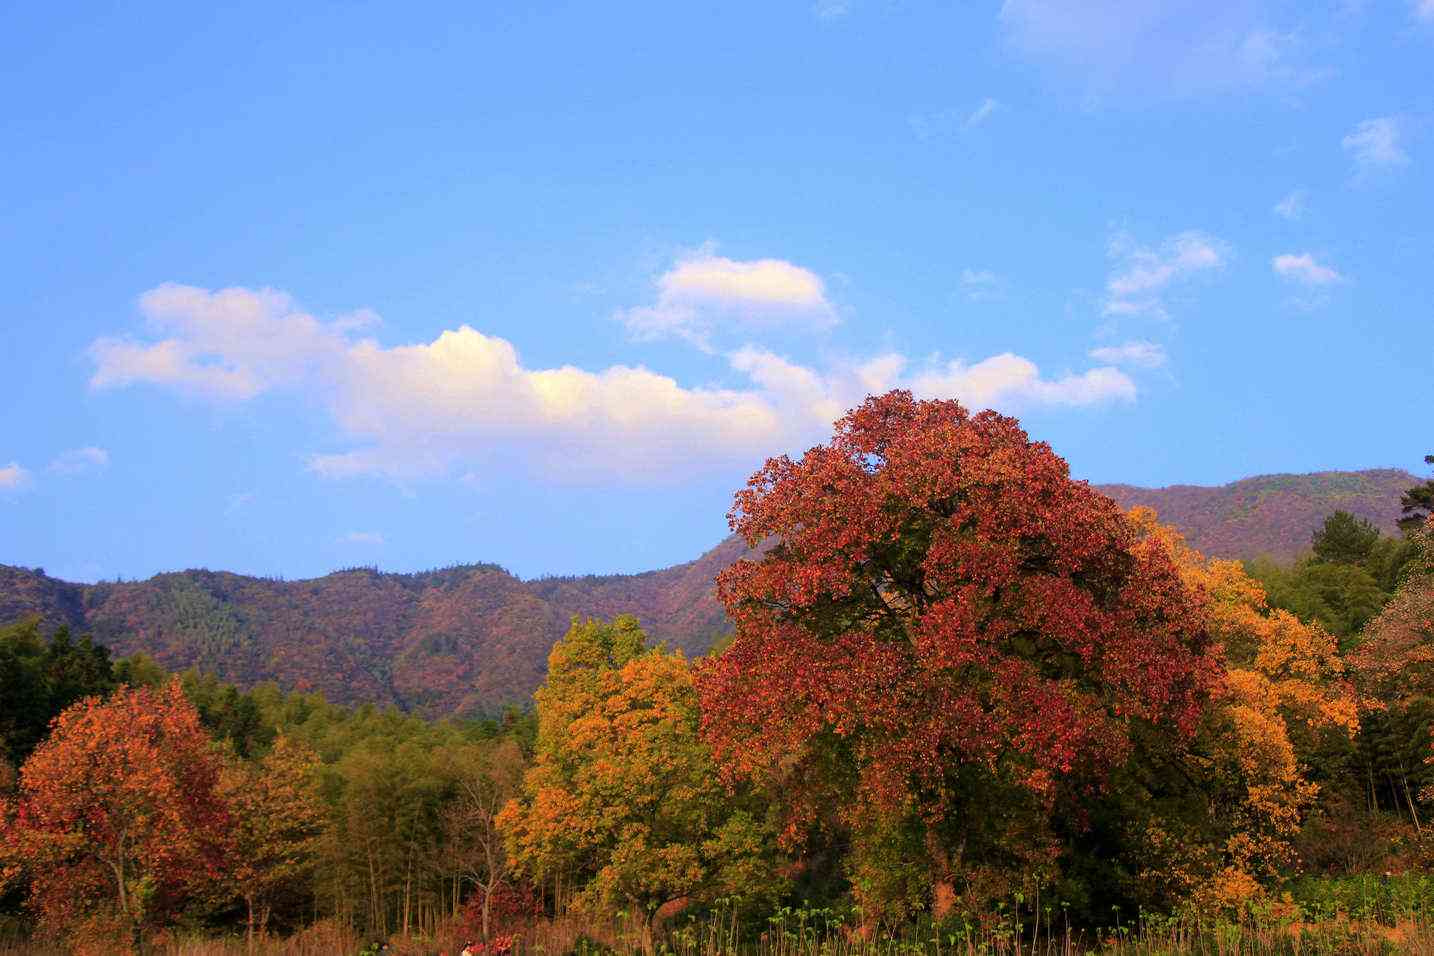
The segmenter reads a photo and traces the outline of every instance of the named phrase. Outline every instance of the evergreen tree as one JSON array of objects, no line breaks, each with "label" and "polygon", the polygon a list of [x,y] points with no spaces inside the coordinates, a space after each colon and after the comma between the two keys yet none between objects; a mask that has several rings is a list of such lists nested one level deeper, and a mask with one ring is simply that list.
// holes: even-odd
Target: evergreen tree
[{"label": "evergreen tree", "polygon": [[[1397,523],[1407,533],[1419,529],[1434,512],[1434,479],[1430,479],[1409,489],[1401,498],[1402,516]],[[1434,454],[1424,456],[1425,464],[1434,465]]]},{"label": "evergreen tree", "polygon": [[1368,520],[1357,517],[1346,511],[1339,510],[1328,516],[1319,530],[1314,533],[1312,543],[1314,557],[1319,561],[1344,564],[1359,564],[1367,559],[1380,537],[1380,533]]}]

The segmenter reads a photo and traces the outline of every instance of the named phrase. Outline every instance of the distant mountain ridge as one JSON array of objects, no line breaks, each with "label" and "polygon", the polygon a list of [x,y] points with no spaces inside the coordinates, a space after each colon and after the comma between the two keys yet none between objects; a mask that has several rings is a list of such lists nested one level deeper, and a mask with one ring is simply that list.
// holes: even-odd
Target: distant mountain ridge
[{"label": "distant mountain ridge", "polygon": [[[120,656],[143,651],[170,669],[197,667],[244,686],[272,679],[284,687],[318,690],[337,703],[391,705],[431,715],[471,714],[525,701],[543,679],[548,651],[574,617],[634,613],[653,637],[694,655],[705,652],[730,627],[712,588],[715,575],[747,552],[743,543],[732,536],[691,562],[643,574],[519,579],[495,565],[477,564],[406,575],[353,568],[310,580],[284,581],[202,570],[161,574],[144,581],[73,584],[30,569],[0,565],[0,624],[38,613],[48,624],[91,633]],[[1184,532],[1192,544],[1211,555],[1243,558],[1266,554],[1286,561],[1308,548],[1311,534],[1331,511],[1345,509],[1394,534],[1401,493],[1419,480],[1399,469],[1260,476],[1217,487],[1183,486],[1148,489],[1125,485],[1096,486],[1124,506],[1147,505]]]},{"label": "distant mountain ridge", "polygon": [[1151,489],[1119,484],[1096,486],[1126,508],[1144,505],[1155,509],[1162,521],[1178,527],[1193,546],[1211,556],[1247,559],[1265,555],[1285,562],[1310,549],[1312,534],[1330,513],[1341,509],[1369,521],[1386,534],[1396,535],[1401,495],[1421,479],[1400,468],[1254,476],[1221,486],[1180,485]]}]

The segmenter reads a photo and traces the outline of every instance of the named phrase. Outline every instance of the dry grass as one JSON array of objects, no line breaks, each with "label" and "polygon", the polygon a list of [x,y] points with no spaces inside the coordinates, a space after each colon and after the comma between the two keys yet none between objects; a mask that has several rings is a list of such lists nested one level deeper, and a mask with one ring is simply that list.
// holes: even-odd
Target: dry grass
[{"label": "dry grass", "polygon": [[[671,929],[658,944],[663,956],[1093,956],[1384,956],[1389,953],[1434,956],[1434,923],[1409,920],[1393,926],[1337,920],[1314,924],[1295,922],[1244,925],[1171,922],[1139,933],[1115,932],[1100,937],[1052,932],[1033,938],[1009,928],[962,934],[869,936],[823,921],[783,916],[772,920],[766,931],[753,935],[729,919],[710,919]],[[621,920],[606,922],[564,917],[536,922],[518,937],[511,956],[636,956],[641,953],[633,926]],[[335,924],[322,923],[293,937],[258,941],[256,956],[357,956],[366,940]],[[147,956],[250,956],[243,938],[199,939],[159,940]],[[391,956],[454,956],[463,942],[451,930],[433,938],[394,938],[388,941]],[[73,951],[35,943],[0,943],[0,956],[61,956]],[[123,954],[122,946],[86,950],[98,954]]]}]

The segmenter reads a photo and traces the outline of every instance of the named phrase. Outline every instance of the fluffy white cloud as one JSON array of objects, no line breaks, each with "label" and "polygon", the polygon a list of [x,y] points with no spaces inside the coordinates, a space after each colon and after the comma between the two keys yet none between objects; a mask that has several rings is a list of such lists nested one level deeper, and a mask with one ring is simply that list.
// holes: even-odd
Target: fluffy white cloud
[{"label": "fluffy white cloud", "polygon": [[682,338],[710,351],[713,334],[721,328],[828,328],[836,323],[836,312],[827,297],[823,280],[812,271],[779,259],[740,261],[714,255],[708,248],[684,258],[658,278],[656,303],[622,311],[617,315],[635,338],[647,340],[668,337]]},{"label": "fluffy white cloud", "polygon": [[1302,190],[1296,189],[1288,194],[1273,206],[1273,213],[1289,221],[1297,221],[1303,217],[1306,207],[1306,193]]},{"label": "fluffy white cloud", "polygon": [[1283,254],[1275,256],[1271,262],[1273,270],[1283,277],[1308,285],[1321,286],[1328,285],[1342,281],[1344,277],[1333,268],[1318,263],[1309,252],[1299,254]]},{"label": "fluffy white cloud", "polygon": [[1342,146],[1352,157],[1361,175],[1368,175],[1379,171],[1408,165],[1410,160],[1402,145],[1402,123],[1398,117],[1386,116],[1365,120],[1359,123],[1354,130],[1342,139]]},{"label": "fluffy white cloud", "polygon": [[1084,406],[1135,399],[1136,385],[1116,368],[1102,367],[1054,378],[1044,377],[1034,362],[1007,352],[970,364],[960,360],[929,361],[916,368],[902,354],[886,353],[864,362],[847,364],[819,373],[764,350],[749,347],[731,355],[733,367],[745,373],[790,412],[807,419],[813,429],[825,427],[868,395],[902,387],[923,398],[954,398],[973,408],[997,407],[1013,409],[1041,406]]},{"label": "fluffy white cloud", "polygon": [[351,531],[339,538],[339,543],[346,544],[375,545],[383,545],[385,541],[384,536],[377,532]]},{"label": "fluffy white cloud", "polygon": [[[496,464],[529,466],[553,481],[623,480],[644,483],[678,480],[707,469],[750,464],[768,454],[819,439],[842,412],[872,393],[903,386],[925,396],[959,398],[971,405],[1017,410],[1039,406],[1080,406],[1133,399],[1136,387],[1123,373],[1109,366],[1048,378],[1026,358],[1007,353],[970,364],[959,361],[912,363],[895,352],[818,369],[801,366],[767,350],[747,346],[725,356],[738,387],[693,387],[641,366],[617,365],[599,370],[527,367],[511,343],[463,325],[427,343],[386,347],[315,320],[280,293],[186,289],[168,301],[187,303],[194,317],[171,314],[161,333],[172,334],[172,348],[201,365],[244,374],[258,392],[286,390],[326,408],[336,424],[335,449],[310,456],[309,470],[330,478],[377,474],[399,479],[459,473]],[[96,351],[95,388],[109,388],[141,380],[227,402],[245,395],[196,385],[192,375],[166,378],[121,375],[105,363],[111,355]],[[727,294],[721,269],[714,272],[688,272],[673,279],[674,287]],[[752,298],[812,297],[810,289],[778,282],[743,286]],[[225,324],[264,329],[270,341],[259,348]],[[155,346],[133,341],[138,352]]]},{"label": "fluffy white cloud", "polygon": [[77,475],[105,469],[109,463],[109,454],[105,449],[91,446],[65,451],[54,459],[49,466],[51,471],[64,475]]},{"label": "fluffy white cloud", "polygon": [[1226,263],[1229,254],[1224,242],[1197,231],[1186,231],[1171,237],[1157,248],[1138,246],[1126,234],[1119,234],[1109,243],[1108,253],[1116,266],[1107,282],[1103,312],[1114,316],[1147,315],[1166,318],[1168,314],[1163,297],[1168,288],[1199,274],[1219,269]]},{"label": "fluffy white cloud", "polygon": [[17,462],[13,461],[7,465],[0,468],[0,491],[17,491],[29,487],[31,480],[31,473]]},{"label": "fluffy white cloud", "polygon": [[1133,340],[1119,345],[1096,347],[1087,354],[1094,360],[1116,366],[1133,366],[1152,369],[1164,366],[1167,361],[1167,354],[1161,345],[1147,341]]},{"label": "fluffy white cloud", "polygon": [[911,382],[912,391],[923,397],[952,397],[974,407],[1003,407],[1028,404],[1070,406],[1088,406],[1116,400],[1130,401],[1136,397],[1136,386],[1123,372],[1111,367],[1094,368],[1080,374],[1068,374],[1056,379],[1044,378],[1035,364],[1026,358],[1010,353],[1003,353],[970,365],[955,360],[915,376]]},{"label": "fluffy white cloud", "polygon": [[1426,22],[1434,22],[1434,0],[1415,0],[1412,4],[1415,16],[1419,19]]},{"label": "fluffy white cloud", "polygon": [[833,20],[842,18],[850,13],[851,3],[847,0],[818,0],[813,5],[812,10],[815,16],[823,20]]},{"label": "fluffy white cloud", "polygon": [[165,284],[142,295],[137,305],[151,332],[166,336],[157,342],[138,342],[130,339],[102,338],[91,344],[90,353],[97,366],[90,383],[99,388],[151,382],[210,397],[237,400],[248,399],[280,383],[302,379],[315,363],[329,362],[342,351],[348,331],[373,321],[372,312],[355,313],[327,325],[297,309],[289,295],[270,289],[229,288],[217,292],[176,284]]}]

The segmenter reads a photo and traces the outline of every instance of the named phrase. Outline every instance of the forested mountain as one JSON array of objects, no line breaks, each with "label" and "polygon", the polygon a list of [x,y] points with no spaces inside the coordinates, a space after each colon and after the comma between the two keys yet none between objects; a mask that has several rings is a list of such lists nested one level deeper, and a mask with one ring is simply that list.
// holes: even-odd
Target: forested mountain
[{"label": "forested mountain", "polygon": [[[543,678],[548,651],[575,615],[603,617],[633,612],[651,637],[697,655],[728,628],[712,589],[713,576],[745,552],[741,542],[731,537],[692,562],[642,574],[522,580],[493,565],[467,565],[409,575],[354,568],[311,580],[285,581],[201,570],[162,574],[140,582],[66,583],[34,570],[0,565],[0,623],[39,613],[47,624],[90,633],[120,656],[143,651],[171,670],[195,666],[245,686],[271,679],[288,688],[321,690],[333,702],[390,704],[430,715],[482,712],[527,699]],[[1311,534],[1328,514],[1341,508],[1393,533],[1401,494],[1418,480],[1400,469],[1254,477],[1216,488],[1188,486],[1148,489],[1119,485],[1101,487],[1124,506],[1148,505],[1184,532],[1195,547],[1217,556],[1291,558],[1308,547]]]},{"label": "forested mountain", "polygon": [[284,581],[202,570],[162,574],[144,581],[73,584],[53,579],[40,571],[0,565],[0,623],[39,613],[49,628],[61,625],[89,633],[119,656],[143,651],[170,669],[200,668],[245,686],[272,679],[289,688],[320,690],[333,702],[390,704],[428,714],[475,713],[526,700],[545,673],[548,649],[562,635],[574,615],[611,617],[622,612],[637,613],[651,636],[693,654],[704,652],[728,627],[711,587],[714,576],[745,551],[737,539],[728,539],[693,562],[642,574],[521,580],[494,565],[468,565],[409,575],[353,568],[310,580]]},{"label": "forested mountain", "polygon": [[1328,515],[1339,509],[1365,519],[1386,534],[1397,535],[1401,495],[1421,480],[1403,469],[1376,469],[1352,472],[1340,471],[1255,476],[1221,486],[1176,485],[1152,489],[1120,484],[1098,486],[1126,508],[1140,505],[1154,508],[1162,521],[1177,526],[1194,547],[1212,556],[1250,559],[1264,556],[1287,562],[1310,548],[1311,535]]}]

